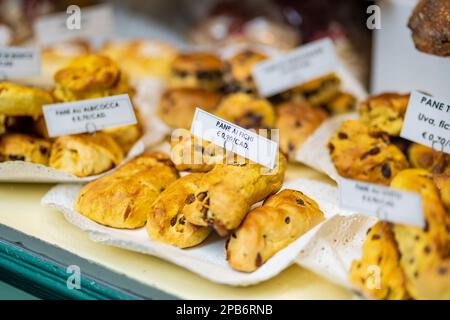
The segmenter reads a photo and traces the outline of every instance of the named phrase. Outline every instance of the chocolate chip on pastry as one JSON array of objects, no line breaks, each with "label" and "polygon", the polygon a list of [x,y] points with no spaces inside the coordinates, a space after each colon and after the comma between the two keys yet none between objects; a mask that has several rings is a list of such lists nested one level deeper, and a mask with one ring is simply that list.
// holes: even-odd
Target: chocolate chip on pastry
[{"label": "chocolate chip on pastry", "polygon": [[450,257],[450,216],[445,207],[442,201],[440,192],[433,179],[433,175],[425,170],[421,169],[409,169],[401,172],[395,176],[391,183],[391,187],[421,194],[423,212],[426,226],[422,229],[417,227],[395,224],[393,229],[401,256],[400,263],[406,276],[407,282],[406,281],[408,291],[413,298],[422,299],[422,293],[417,285],[424,273],[427,273],[441,263],[441,261]]},{"label": "chocolate chip on pastry", "polygon": [[275,123],[275,112],[273,107],[267,100],[243,93],[234,93],[224,98],[216,109],[215,114],[219,117],[247,129],[273,128]]},{"label": "chocolate chip on pastry", "polygon": [[412,167],[425,169],[433,173],[446,173],[450,174],[450,155],[442,152],[436,151],[426,146],[420,144],[412,143],[408,150],[408,159]]},{"label": "chocolate chip on pastry", "polygon": [[236,54],[229,58],[226,62],[226,72],[225,77],[229,87],[234,89],[230,91],[239,91],[249,93],[257,93],[257,88],[253,78],[252,71],[254,65],[267,59],[267,57],[265,54],[252,50],[245,50]]},{"label": "chocolate chip on pastry", "polygon": [[128,78],[119,68],[115,62],[106,56],[90,54],[81,56],[74,59],[66,66],[55,73],[54,78],[56,86],[53,93],[57,100],[66,102],[104,97],[121,94],[132,94],[132,91],[128,84]]},{"label": "chocolate chip on pastry", "polygon": [[171,128],[179,128],[190,129],[195,110],[198,107],[207,112],[213,112],[219,103],[222,96],[220,93],[199,89],[189,88],[173,88],[167,90],[161,97],[159,103],[157,113],[160,119]]},{"label": "chocolate chip on pastry", "polygon": [[4,116],[28,116],[37,119],[42,113],[42,106],[46,104],[50,104],[54,102],[52,95],[48,92],[44,90],[36,88],[27,87],[5,82],[0,82],[0,113]]},{"label": "chocolate chip on pastry", "polygon": [[58,137],[55,141],[50,155],[49,166],[65,171],[79,177],[84,177],[99,174],[108,170],[118,165],[123,159],[124,154],[119,145],[108,135],[102,132],[98,132],[94,134],[85,134],[69,136],[64,136]]},{"label": "chocolate chip on pastry", "polygon": [[195,225],[204,226],[211,225],[219,235],[224,236],[230,231],[238,227],[250,209],[252,205],[264,199],[268,196],[276,192],[281,188],[286,166],[286,160],[280,152],[277,165],[272,171],[258,164],[251,162],[247,162],[243,164],[218,164],[210,171],[204,174],[198,185],[198,189],[193,195],[189,195],[186,199],[187,203],[182,212],[188,221]]},{"label": "chocolate chip on pastry", "polygon": [[280,149],[286,154],[293,156],[296,150],[298,150],[303,143],[320,125],[327,117],[327,114],[319,108],[310,106],[307,102],[286,102],[277,106],[277,119],[275,125],[280,131]]},{"label": "chocolate chip on pastry", "polygon": [[15,133],[7,133],[0,136],[0,160],[5,161],[26,161],[44,165],[48,164],[51,147],[51,143],[49,141],[25,134]]},{"label": "chocolate chip on pastry", "polygon": [[263,205],[254,209],[248,213],[241,225],[236,229],[230,237],[226,245],[226,254],[228,263],[232,268],[240,271],[249,272],[255,271],[258,268],[279,251],[280,251],[323,220],[324,216],[316,202],[300,192],[294,190],[286,189],[276,194],[271,196],[265,200]]},{"label": "chocolate chip on pastry", "polygon": [[450,300],[450,257],[440,261],[430,269],[422,273],[421,277],[416,281],[416,286],[419,293],[420,291],[420,298],[424,300]]},{"label": "chocolate chip on pastry", "polygon": [[77,211],[95,222],[108,226],[116,228],[133,229],[142,227],[146,222],[148,213],[152,204],[159,194],[173,182],[178,178],[178,174],[167,155],[157,152],[150,152],[137,157],[124,165],[114,172],[89,183],[82,188],[79,193],[74,206]]},{"label": "chocolate chip on pastry", "polygon": [[190,201],[187,197],[196,193],[197,185],[203,174],[199,173],[194,173],[183,177],[171,183],[156,199],[153,203],[148,213],[146,229],[151,240],[162,242],[182,248],[192,247],[199,244],[205,240],[210,233],[210,229],[206,227],[194,225],[189,222],[183,214],[182,210],[186,203]]},{"label": "chocolate chip on pastry", "polygon": [[403,120],[407,107],[409,99],[409,94],[384,93],[379,95],[371,97],[361,103],[359,111],[361,121],[375,131],[379,131],[384,132],[392,136],[399,136],[403,124]]},{"label": "chocolate chip on pastry", "polygon": [[351,120],[343,122],[340,127],[331,137],[328,143],[331,159],[334,164],[339,175],[348,178],[363,181],[388,185],[394,176],[400,171],[408,167],[408,163],[403,153],[395,146],[389,143],[389,139],[387,135],[369,131],[368,127],[363,124],[359,121]]},{"label": "chocolate chip on pastry", "polygon": [[421,0],[416,6],[408,22],[408,26],[412,33],[412,38],[417,49],[423,52],[440,56],[450,56],[450,2],[447,0]]},{"label": "chocolate chip on pastry", "polygon": [[352,261],[351,267],[348,276],[350,281],[358,291],[368,297],[377,299],[398,300],[410,299],[406,287],[406,280],[405,275],[400,265],[400,254],[398,250],[394,235],[391,229],[391,225],[386,222],[379,222],[370,228],[368,232],[362,247],[362,255],[360,259]]},{"label": "chocolate chip on pastry", "polygon": [[219,57],[212,53],[200,52],[193,52],[180,54],[172,61],[172,73],[170,81],[171,87],[195,88],[213,91],[217,90],[223,87],[223,80],[224,64]]}]

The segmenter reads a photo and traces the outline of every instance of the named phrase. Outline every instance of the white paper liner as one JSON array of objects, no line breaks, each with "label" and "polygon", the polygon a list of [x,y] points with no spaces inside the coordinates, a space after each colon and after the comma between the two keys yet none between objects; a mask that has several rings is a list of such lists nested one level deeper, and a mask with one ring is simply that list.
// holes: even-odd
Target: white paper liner
[{"label": "white paper liner", "polygon": [[125,158],[120,165],[101,174],[87,177],[78,177],[61,170],[39,164],[23,161],[8,161],[0,163],[0,182],[22,182],[45,183],[66,183],[70,182],[75,183],[79,183],[91,181],[97,179],[97,178],[113,171],[132,158],[140,154],[144,151],[144,146],[142,139],[137,142],[134,145],[130,150]]},{"label": "white paper liner", "polygon": [[[134,230],[122,230],[110,228],[96,223],[83,216],[73,209],[73,204],[80,189],[81,185],[58,185],[50,190],[42,200],[42,204],[62,212],[67,220],[72,224],[89,233],[90,238],[94,241],[155,256],[185,268],[205,278],[218,283],[237,286],[245,286],[255,284],[271,278],[275,276],[297,260],[298,255],[303,249],[306,253],[311,247],[315,251],[317,246],[308,244],[316,238],[316,232],[322,230],[327,222],[320,224],[301,237],[290,245],[276,254],[257,270],[251,273],[238,272],[229,267],[225,259],[224,245],[225,239],[212,236],[204,243],[196,247],[188,249],[182,249],[149,240],[145,228]],[[317,202],[324,213],[327,220],[338,214],[350,214],[350,212],[344,212],[338,208],[337,199],[337,189],[333,186],[312,180],[298,179],[285,184],[284,188],[300,190]],[[314,258],[314,252],[310,252],[310,257],[303,256],[303,262],[309,262],[312,266]]]},{"label": "white paper liner", "polygon": [[349,113],[330,118],[323,122],[312,135],[307,138],[295,155],[295,160],[300,162],[318,171],[326,174],[337,182],[338,174],[333,163],[332,163],[327,144],[330,137],[339,127],[342,122],[347,120],[354,119],[358,117],[356,113]]}]

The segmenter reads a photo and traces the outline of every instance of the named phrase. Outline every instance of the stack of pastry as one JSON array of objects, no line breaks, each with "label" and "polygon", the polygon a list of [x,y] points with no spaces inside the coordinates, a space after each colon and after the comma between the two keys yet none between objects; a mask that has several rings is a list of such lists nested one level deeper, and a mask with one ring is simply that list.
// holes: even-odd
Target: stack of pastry
[{"label": "stack of pastry", "polygon": [[353,110],[355,106],[355,98],[351,95],[340,90],[340,79],[333,73],[308,82],[268,99],[261,97],[258,92],[252,73],[254,65],[268,58],[264,53],[248,49],[233,55],[224,61],[212,53],[198,52],[180,54],[173,61],[171,67],[172,73],[169,81],[170,87],[162,96],[159,103],[158,112],[159,117],[170,127],[176,129],[180,128],[189,129],[191,124],[195,109],[199,107],[224,119],[247,129],[280,129],[280,145],[282,152],[288,155],[293,155],[307,138],[328,116]]},{"label": "stack of pastry", "polygon": [[[75,210],[98,223],[112,227],[132,229],[139,228],[145,224],[149,239],[183,248],[188,248],[201,244],[212,231],[227,239],[225,249],[227,259],[231,267],[239,271],[250,272],[255,270],[277,252],[288,245],[321,221],[324,215],[315,202],[300,192],[287,189],[277,194],[283,183],[286,161],[280,152],[275,169],[270,170],[260,165],[236,156],[231,161],[223,162],[221,157],[216,157],[206,165],[185,163],[182,168],[174,164],[166,154],[150,152],[136,158],[114,172],[88,184],[82,188],[75,202]],[[186,131],[179,144],[194,138]],[[179,178],[178,172],[180,168],[191,173]],[[264,200],[264,204],[252,210],[257,203]],[[178,144],[171,146],[176,148]]]},{"label": "stack of pastry", "polygon": [[386,93],[368,99],[360,104],[360,120],[345,121],[329,140],[328,146],[332,160],[339,174],[343,177],[390,186],[399,189],[419,193],[421,197],[425,224],[424,228],[378,222],[368,233],[364,245],[361,259],[353,262],[349,277],[358,290],[370,297],[382,299],[433,298],[448,298],[450,294],[448,283],[450,258],[450,156],[419,144],[409,142],[399,137],[410,95]]},{"label": "stack of pastry", "polygon": [[116,166],[123,160],[124,156],[141,135],[141,129],[139,124],[107,129],[93,134],[84,134],[68,136],[61,136],[51,140],[48,136],[42,110],[43,105],[61,102],[65,102],[102,97],[118,94],[132,93],[127,81],[127,77],[110,58],[99,55],[82,55],[72,60],[67,65],[56,72],[54,77],[55,87],[52,92],[41,89],[22,86],[4,82],[0,84],[0,161],[26,161],[48,166],[65,171],[79,177],[95,175],[106,171]]}]

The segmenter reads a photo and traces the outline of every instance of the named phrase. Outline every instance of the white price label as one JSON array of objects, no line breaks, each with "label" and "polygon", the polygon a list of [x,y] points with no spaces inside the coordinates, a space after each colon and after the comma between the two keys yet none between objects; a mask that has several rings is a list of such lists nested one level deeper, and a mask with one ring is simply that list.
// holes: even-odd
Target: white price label
[{"label": "white price label", "polygon": [[335,71],[339,63],[336,54],[334,45],[331,39],[326,38],[302,46],[286,54],[256,64],[253,68],[253,76],[258,88],[258,92],[265,97],[271,96],[287,90],[297,85]]},{"label": "white price label", "polygon": [[256,163],[258,163],[270,169],[274,169],[276,162],[276,158],[278,154],[278,144],[274,141],[268,139],[251,130],[248,130],[222,119],[202,110],[197,107],[190,130],[193,135],[210,142],[231,152],[235,153]]},{"label": "white price label", "polygon": [[35,48],[2,47],[0,50],[0,79],[5,79],[19,77],[37,76],[40,75],[41,62],[39,49]]},{"label": "white price label", "polygon": [[83,100],[74,102],[52,104],[43,106],[43,112],[49,135],[51,137],[91,132],[108,128],[130,125],[138,123],[130,100],[127,94],[103,98]]},{"label": "white price label", "polygon": [[433,97],[414,91],[410,94],[410,97],[400,136],[404,138],[430,147],[437,151],[444,152],[450,154],[450,103],[446,103],[441,99]]},{"label": "white price label", "polygon": [[415,226],[423,228],[425,224],[422,208],[422,203],[420,194],[413,192],[405,191],[369,183],[367,183],[340,177],[338,180],[339,198],[340,207],[347,210],[356,211],[360,213],[378,217],[379,219],[389,221],[395,223]]},{"label": "white price label", "polygon": [[37,19],[34,25],[34,31],[37,39],[40,44],[46,45],[67,40],[79,38],[91,38],[95,36],[108,36],[113,32],[114,22],[114,13],[112,5],[108,4],[102,4],[100,5],[80,8],[76,6],[69,6],[66,13],[58,13],[42,16]]}]

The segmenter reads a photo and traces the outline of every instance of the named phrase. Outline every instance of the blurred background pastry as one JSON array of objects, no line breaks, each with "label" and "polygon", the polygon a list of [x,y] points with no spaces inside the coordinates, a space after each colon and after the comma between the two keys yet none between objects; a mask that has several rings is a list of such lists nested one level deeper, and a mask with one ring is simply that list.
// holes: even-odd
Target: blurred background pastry
[{"label": "blurred background pastry", "polygon": [[49,158],[51,147],[51,143],[47,140],[34,137],[30,135],[17,133],[8,133],[6,134],[0,135],[0,161],[26,161],[44,165],[48,165]]}]

